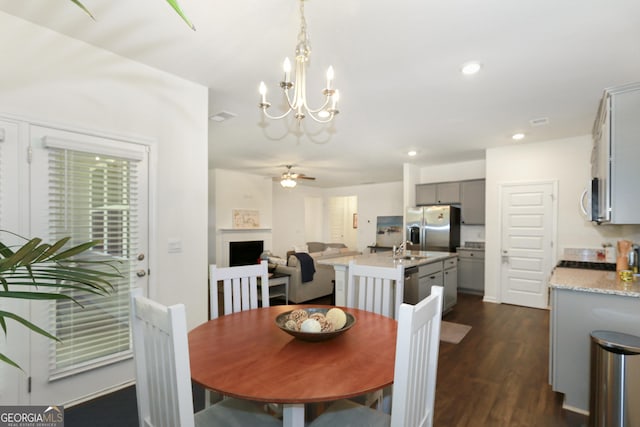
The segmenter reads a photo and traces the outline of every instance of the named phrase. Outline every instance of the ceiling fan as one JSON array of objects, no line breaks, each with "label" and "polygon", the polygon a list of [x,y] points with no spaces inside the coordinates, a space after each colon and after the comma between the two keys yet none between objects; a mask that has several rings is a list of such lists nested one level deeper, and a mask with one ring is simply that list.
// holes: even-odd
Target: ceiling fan
[{"label": "ceiling fan", "polygon": [[274,177],[273,179],[277,181],[279,180],[282,187],[287,188],[292,188],[296,186],[298,179],[315,180],[316,178],[297,173],[292,173],[291,169],[294,165],[285,165],[287,171],[283,173],[280,177]]}]

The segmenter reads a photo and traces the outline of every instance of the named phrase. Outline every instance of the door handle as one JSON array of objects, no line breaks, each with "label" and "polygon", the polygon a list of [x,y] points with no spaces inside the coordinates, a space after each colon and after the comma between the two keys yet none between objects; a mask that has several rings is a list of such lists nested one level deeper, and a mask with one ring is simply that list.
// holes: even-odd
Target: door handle
[{"label": "door handle", "polygon": [[146,271],[141,269],[136,272],[137,277],[141,277],[139,278],[145,277],[147,273],[146,272]]},{"label": "door handle", "polygon": [[588,218],[589,214],[588,214],[585,202],[585,199],[588,194],[588,188],[585,188],[582,193],[580,197],[580,203],[579,203],[581,211],[582,212],[584,216]]}]

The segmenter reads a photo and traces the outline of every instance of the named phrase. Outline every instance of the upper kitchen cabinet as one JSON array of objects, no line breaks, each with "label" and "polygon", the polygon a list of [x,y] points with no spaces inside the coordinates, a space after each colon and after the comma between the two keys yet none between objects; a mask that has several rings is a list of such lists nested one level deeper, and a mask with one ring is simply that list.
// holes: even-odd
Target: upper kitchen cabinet
[{"label": "upper kitchen cabinet", "polygon": [[461,203],[461,223],[467,225],[485,225],[485,179],[478,180],[463,181],[460,183]]},{"label": "upper kitchen cabinet", "polygon": [[461,210],[461,223],[467,225],[485,225],[485,179],[449,182],[416,184],[416,206],[435,205],[446,205],[450,204],[460,206]]},{"label": "upper kitchen cabinet", "polygon": [[640,158],[640,83],[635,83],[605,90],[594,125],[593,132],[594,144],[592,156],[591,218],[598,223],[623,224],[640,224],[640,168],[637,163]]},{"label": "upper kitchen cabinet", "polygon": [[460,191],[460,182],[444,182],[442,183],[418,184],[416,186],[416,205],[420,206],[429,205],[437,205],[458,204],[461,202]]}]

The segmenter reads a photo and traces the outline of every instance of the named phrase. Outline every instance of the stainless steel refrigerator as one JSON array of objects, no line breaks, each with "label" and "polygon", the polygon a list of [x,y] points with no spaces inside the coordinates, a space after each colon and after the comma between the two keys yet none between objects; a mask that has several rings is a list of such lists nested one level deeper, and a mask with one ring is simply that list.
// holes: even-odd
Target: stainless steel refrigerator
[{"label": "stainless steel refrigerator", "polygon": [[460,208],[446,205],[436,205],[411,208],[407,209],[406,222],[406,238],[411,244],[408,248],[415,250],[456,252],[457,248],[460,244]]}]

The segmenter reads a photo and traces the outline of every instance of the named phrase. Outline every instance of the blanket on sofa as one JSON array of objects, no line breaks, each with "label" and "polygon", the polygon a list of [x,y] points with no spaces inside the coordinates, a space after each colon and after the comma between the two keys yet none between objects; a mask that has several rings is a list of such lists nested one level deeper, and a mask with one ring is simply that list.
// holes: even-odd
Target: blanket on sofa
[{"label": "blanket on sofa", "polygon": [[297,258],[300,265],[301,277],[301,282],[303,283],[312,281],[315,272],[315,268],[313,258],[307,253],[301,252],[297,252],[293,254]]}]

